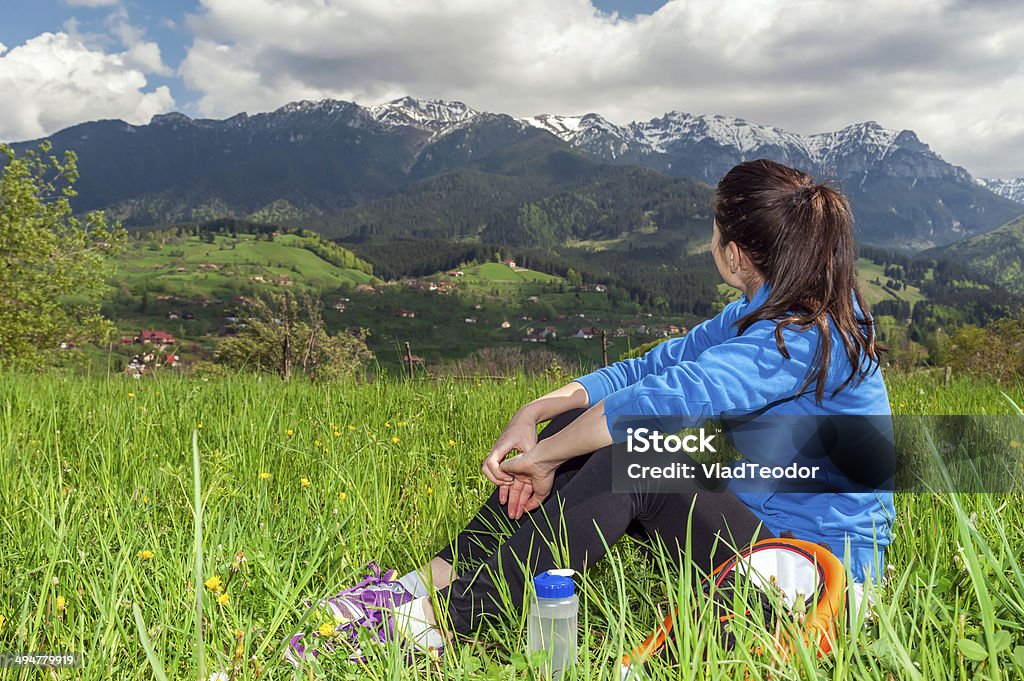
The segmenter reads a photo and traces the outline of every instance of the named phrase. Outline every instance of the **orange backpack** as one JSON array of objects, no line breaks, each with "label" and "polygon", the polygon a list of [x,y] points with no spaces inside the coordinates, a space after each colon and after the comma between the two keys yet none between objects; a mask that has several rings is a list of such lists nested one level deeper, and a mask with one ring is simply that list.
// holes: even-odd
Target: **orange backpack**
[{"label": "orange backpack", "polygon": [[[846,575],[842,562],[828,549],[818,544],[793,538],[773,538],[756,542],[717,567],[708,578],[705,588],[728,590],[736,576],[749,575],[751,586],[764,589],[770,585],[778,587],[787,606],[793,608],[797,593],[806,594],[803,605],[806,614],[800,626],[800,635],[807,646],[817,648],[819,656],[831,652],[836,633],[836,625],[845,609]],[[673,627],[675,612],[666,617],[656,631],[641,644],[622,657],[621,679],[632,678],[654,655],[663,650]],[[784,636],[778,639],[777,648],[785,659],[794,651],[793,642]],[[719,617],[720,623],[736,617],[733,612]]]}]

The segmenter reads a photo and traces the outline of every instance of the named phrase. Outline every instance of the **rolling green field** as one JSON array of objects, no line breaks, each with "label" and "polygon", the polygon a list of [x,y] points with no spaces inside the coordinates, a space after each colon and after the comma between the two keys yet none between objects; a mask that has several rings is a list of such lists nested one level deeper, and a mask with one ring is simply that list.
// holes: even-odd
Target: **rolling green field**
[{"label": "rolling green field", "polygon": [[[385,284],[366,272],[328,262],[308,247],[316,238],[284,233],[268,241],[249,234],[214,235],[211,241],[192,235],[166,237],[164,243],[153,235],[131,241],[125,254],[119,258],[102,310],[116,324],[120,335],[136,335],[140,329],[164,330],[177,338],[179,355],[185,364],[208,357],[228,317],[240,314],[236,295],[250,296],[271,291],[317,292],[322,296],[324,323],[331,332],[354,327],[370,329],[369,344],[381,366],[390,371],[401,372],[405,341],[412,341],[413,352],[432,366],[463,358],[482,348],[553,349],[568,363],[594,365],[602,360],[601,339],[571,339],[580,327],[596,325],[609,331],[609,356],[613,358],[649,339],[635,330],[640,323],[659,329],[669,324],[687,323],[673,315],[642,315],[640,305],[630,301],[614,301],[605,293],[575,290],[564,278],[491,261],[464,267],[464,276],[456,277],[442,273],[420,279],[417,289],[398,282]],[[90,362],[95,368],[124,365],[137,346],[92,349]],[[530,328],[556,327],[559,343],[522,343]],[[444,294],[427,289],[427,282],[452,287]],[[358,283],[374,285],[374,292],[354,290]],[[343,311],[334,306],[340,299],[346,299]],[[621,326],[627,332],[617,337],[613,331]]]},{"label": "rolling green field", "polygon": [[353,268],[339,267],[302,246],[311,239],[292,234],[283,234],[271,241],[259,240],[252,236],[212,236],[210,242],[194,237],[179,238],[165,245],[155,241],[132,241],[126,253],[119,258],[116,274],[111,281],[112,286],[170,293],[183,297],[202,295],[209,297],[230,296],[243,282],[257,290],[273,288],[273,279],[289,280],[299,288],[322,290],[375,281],[373,276]]},{"label": "rolling green field", "polygon": [[[405,571],[425,561],[464,523],[491,488],[479,472],[480,461],[514,409],[554,384],[518,376],[501,382],[396,382],[315,385],[241,376],[213,381],[0,375],[0,651],[83,651],[84,667],[55,673],[52,678],[111,679],[205,679],[221,670],[230,679],[394,679],[399,678],[536,679],[526,659],[523,616],[451,647],[440,660],[418,657],[411,668],[394,648],[381,649],[363,666],[331,658],[297,671],[281,659],[282,642],[295,631],[314,627],[301,601],[337,591],[358,581],[368,560]],[[899,495],[888,577],[880,590],[877,621],[843,631],[834,654],[820,659],[801,647],[789,661],[754,649],[773,650],[769,633],[755,625],[736,628],[737,648],[725,650],[697,626],[708,617],[678,623],[677,664],[655,665],[655,678],[848,679],[941,679],[1018,678],[1024,673],[1024,513],[1020,495]],[[580,664],[574,679],[617,678],[618,655],[647,635],[671,600],[688,600],[686,575],[663,561],[651,565],[625,540],[584,578],[581,589]],[[961,379],[944,388],[939,377],[891,375],[891,402],[898,413],[1016,414],[997,387]],[[3,670],[3,679],[43,679],[37,670]],[[192,433],[197,433],[197,469],[193,467]]]}]

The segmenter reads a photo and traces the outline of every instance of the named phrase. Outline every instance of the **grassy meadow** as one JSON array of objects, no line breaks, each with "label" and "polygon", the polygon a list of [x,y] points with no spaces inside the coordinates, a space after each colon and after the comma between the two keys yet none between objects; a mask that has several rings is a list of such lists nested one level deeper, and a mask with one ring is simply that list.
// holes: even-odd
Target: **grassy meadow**
[{"label": "grassy meadow", "polygon": [[[214,380],[2,375],[0,389],[0,651],[83,651],[83,667],[49,672],[3,668],[0,678],[151,679],[258,679],[537,678],[525,653],[525,619],[521,616],[448,649],[440,661],[422,655],[410,666],[394,648],[375,651],[363,666],[331,658],[297,671],[280,658],[284,639],[315,626],[301,601],[353,585],[369,560],[404,571],[427,560],[461,526],[491,489],[479,472],[480,461],[516,407],[553,387],[547,379],[514,377],[502,382],[382,380],[366,384],[312,384],[243,376]],[[773,653],[769,632],[753,624],[736,628],[737,647],[725,651],[698,626],[708,614],[679,622],[674,658],[651,667],[654,678],[819,679],[1006,679],[1024,676],[1024,500],[1018,495],[900,495],[888,577],[880,589],[876,620],[843,630],[834,654],[820,659],[801,646],[788,661]],[[618,679],[618,657],[650,632],[669,603],[692,601],[686,576],[664,560],[649,565],[628,542],[623,542],[582,581],[577,678]],[[940,376],[890,375],[893,410],[906,414],[1017,414],[997,387],[963,378],[944,388]],[[194,432],[200,485],[194,477]],[[1020,388],[1008,396],[1024,405]]]}]

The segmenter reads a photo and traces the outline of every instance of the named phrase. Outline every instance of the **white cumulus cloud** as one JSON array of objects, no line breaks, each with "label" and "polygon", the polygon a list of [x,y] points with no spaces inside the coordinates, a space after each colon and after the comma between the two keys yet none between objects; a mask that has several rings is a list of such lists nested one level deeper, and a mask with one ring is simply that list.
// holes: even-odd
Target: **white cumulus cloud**
[{"label": "white cumulus cloud", "polygon": [[102,118],[120,118],[132,123],[146,123],[155,114],[171,110],[175,104],[168,87],[162,86],[146,91],[147,81],[144,70],[159,61],[159,55],[132,52],[110,53],[89,46],[63,32],[41,34],[6,52],[0,51],[0,107],[0,140],[12,141],[40,137],[72,124]]},{"label": "white cumulus cloud", "polygon": [[519,115],[599,112],[618,122],[649,118],[671,110],[734,115],[804,133],[835,129],[864,119],[915,130],[942,155],[979,175],[1024,173],[1024,71],[1016,48],[1024,42],[1024,3],[1001,0],[918,0],[849,2],[845,0],[672,0],[652,15],[623,19],[596,11],[588,0],[446,0],[437,3],[408,0],[202,0],[202,9],[187,22],[194,38],[179,72],[187,86],[200,94],[196,106],[202,114],[218,116],[267,110],[299,98],[337,97],[371,104],[402,95],[459,99],[476,108]]}]

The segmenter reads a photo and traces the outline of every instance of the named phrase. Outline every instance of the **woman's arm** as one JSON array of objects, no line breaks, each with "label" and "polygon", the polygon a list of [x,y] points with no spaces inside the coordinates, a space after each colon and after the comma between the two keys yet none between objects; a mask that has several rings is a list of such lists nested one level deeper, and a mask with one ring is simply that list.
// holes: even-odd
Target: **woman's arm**
[{"label": "woman's arm", "polygon": [[557,433],[539,442],[531,449],[519,456],[506,460],[500,464],[500,469],[505,476],[511,474],[513,479],[507,490],[508,513],[510,518],[519,519],[523,513],[537,509],[551,491],[555,469],[562,463],[577,456],[603,448],[613,443],[607,424],[603,401],[600,401]]},{"label": "woman's arm", "polygon": [[537,425],[571,409],[587,408],[588,402],[587,393],[581,384],[574,381],[526,404],[517,411],[495,443],[482,464],[481,471],[493,484],[501,486],[499,493],[499,501],[503,504],[507,502],[508,487],[514,480],[513,476],[501,470],[500,464],[513,449],[523,453],[529,451],[537,445]]},{"label": "woman's arm", "polygon": [[589,402],[586,406],[594,405],[608,395],[631,385],[650,375],[659,373],[684,361],[694,361],[706,350],[736,336],[735,323],[742,315],[741,301],[734,301],[715,317],[697,325],[681,338],[673,338],[656,346],[640,357],[618,361],[576,379],[586,390]]}]

